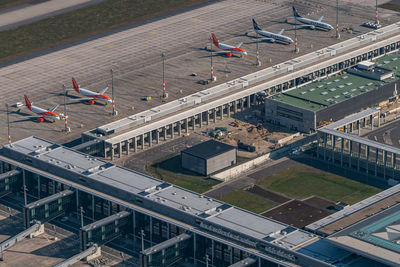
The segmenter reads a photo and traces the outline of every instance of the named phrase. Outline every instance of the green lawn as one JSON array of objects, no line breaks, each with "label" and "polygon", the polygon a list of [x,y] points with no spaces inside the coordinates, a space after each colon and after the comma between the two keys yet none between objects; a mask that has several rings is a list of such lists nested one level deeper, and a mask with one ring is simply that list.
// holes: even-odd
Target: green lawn
[{"label": "green lawn", "polygon": [[342,201],[352,205],[357,202],[381,191],[381,189],[361,183],[334,174],[319,170],[309,166],[300,164],[264,178],[256,183],[267,189],[281,193],[289,197],[303,199],[312,195],[315,195],[326,198],[333,201]]},{"label": "green lawn", "polygon": [[213,186],[219,183],[219,182],[197,174],[193,172],[186,170],[182,169],[181,164],[181,159],[180,155],[173,154],[166,157],[158,160],[149,164],[146,168],[147,172],[154,177],[187,189],[200,193],[207,191]]},{"label": "green lawn", "polygon": [[123,26],[135,23],[186,7],[199,3],[206,2],[206,0],[108,0],[98,4],[89,6],[73,11],[53,17],[5,31],[0,32],[0,60],[2,62],[43,50],[100,33]]},{"label": "green lawn", "polygon": [[276,206],[277,205],[261,197],[259,197],[253,194],[243,191],[243,189],[239,189],[231,192],[227,194],[220,198],[220,200],[235,206],[251,211],[257,213],[261,213]]},{"label": "green lawn", "polygon": [[31,2],[34,2],[38,0],[0,0],[0,10],[18,6],[20,5],[27,4]]}]

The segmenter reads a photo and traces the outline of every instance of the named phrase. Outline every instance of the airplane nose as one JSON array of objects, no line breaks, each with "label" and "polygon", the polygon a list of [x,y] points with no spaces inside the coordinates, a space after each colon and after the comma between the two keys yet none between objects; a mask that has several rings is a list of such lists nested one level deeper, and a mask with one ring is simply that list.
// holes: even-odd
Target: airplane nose
[{"label": "airplane nose", "polygon": [[58,116],[55,117],[56,120],[60,120],[60,117]]},{"label": "airplane nose", "polygon": [[247,55],[247,52],[243,52],[244,55]]}]

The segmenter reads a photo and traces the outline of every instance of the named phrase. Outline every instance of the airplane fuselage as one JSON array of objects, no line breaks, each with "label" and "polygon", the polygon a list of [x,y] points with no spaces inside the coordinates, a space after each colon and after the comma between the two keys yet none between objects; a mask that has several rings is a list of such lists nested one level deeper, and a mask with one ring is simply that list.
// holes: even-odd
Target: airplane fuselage
[{"label": "airplane fuselage", "polygon": [[268,38],[275,39],[273,40],[281,42],[285,44],[289,44],[293,43],[293,40],[290,38],[286,36],[279,34],[275,34],[267,31],[254,29],[255,32],[260,35]]},{"label": "airplane fuselage", "polygon": [[315,20],[310,19],[306,18],[300,17],[295,16],[295,19],[300,22],[304,24],[310,25],[314,27],[322,30],[329,31],[333,29],[333,27],[329,24]]},{"label": "airplane fuselage", "polygon": [[107,95],[97,93],[89,90],[78,87],[80,88],[76,91],[79,93],[87,97],[92,98],[93,98],[93,100],[108,102],[112,102],[111,101],[110,97],[106,96]]},{"label": "airplane fuselage", "polygon": [[30,110],[38,115],[42,116],[43,118],[47,118],[55,120],[60,120],[60,119],[59,115],[54,112],[44,109],[35,106],[31,106],[30,109]]},{"label": "airplane fuselage", "polygon": [[247,55],[247,53],[244,49],[228,45],[222,43],[218,43],[218,48],[229,52],[232,53],[244,55]]}]

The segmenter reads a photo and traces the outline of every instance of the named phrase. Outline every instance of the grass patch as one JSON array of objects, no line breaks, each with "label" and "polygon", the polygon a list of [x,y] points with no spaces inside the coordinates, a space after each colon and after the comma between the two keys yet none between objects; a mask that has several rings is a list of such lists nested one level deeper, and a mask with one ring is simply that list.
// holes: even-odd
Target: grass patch
[{"label": "grass patch", "polygon": [[283,194],[289,197],[303,199],[312,195],[315,195],[326,198],[333,201],[342,201],[351,204],[355,203],[370,196],[382,191],[381,189],[368,185],[340,176],[327,172],[316,169],[312,167],[300,164],[259,180],[257,184],[263,187]]},{"label": "grass patch", "polygon": [[0,10],[9,8],[14,7],[25,4],[31,3],[36,1],[38,0],[0,0]]},{"label": "grass patch", "polygon": [[226,194],[220,198],[220,200],[235,206],[257,213],[261,213],[276,206],[277,205],[263,198],[250,193],[246,192],[241,189],[230,192],[230,193]]},{"label": "grass patch", "polygon": [[206,2],[207,0],[108,0],[98,4],[89,6],[50,18],[8,30],[0,32],[0,61],[5,61],[53,47],[100,33],[123,26],[138,22],[199,3]]},{"label": "grass patch", "polygon": [[382,8],[395,11],[399,12],[400,10],[400,5],[399,1],[391,1],[391,2],[380,5],[378,6],[381,8]]},{"label": "grass patch", "polygon": [[181,156],[179,155],[173,154],[158,160],[147,165],[146,169],[148,173],[154,177],[187,189],[200,193],[202,193],[208,190],[213,186],[219,183],[219,182],[197,174],[193,172],[186,170],[181,167]]}]

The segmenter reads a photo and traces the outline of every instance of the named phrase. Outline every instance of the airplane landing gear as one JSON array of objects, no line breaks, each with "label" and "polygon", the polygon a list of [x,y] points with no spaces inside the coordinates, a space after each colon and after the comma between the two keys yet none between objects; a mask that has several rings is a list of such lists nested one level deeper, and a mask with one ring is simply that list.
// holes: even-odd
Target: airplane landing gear
[{"label": "airplane landing gear", "polygon": [[44,118],[37,118],[37,120],[40,124],[40,122],[44,122]]},{"label": "airplane landing gear", "polygon": [[93,105],[95,102],[94,100],[89,100],[89,102],[88,100],[89,104]]}]

